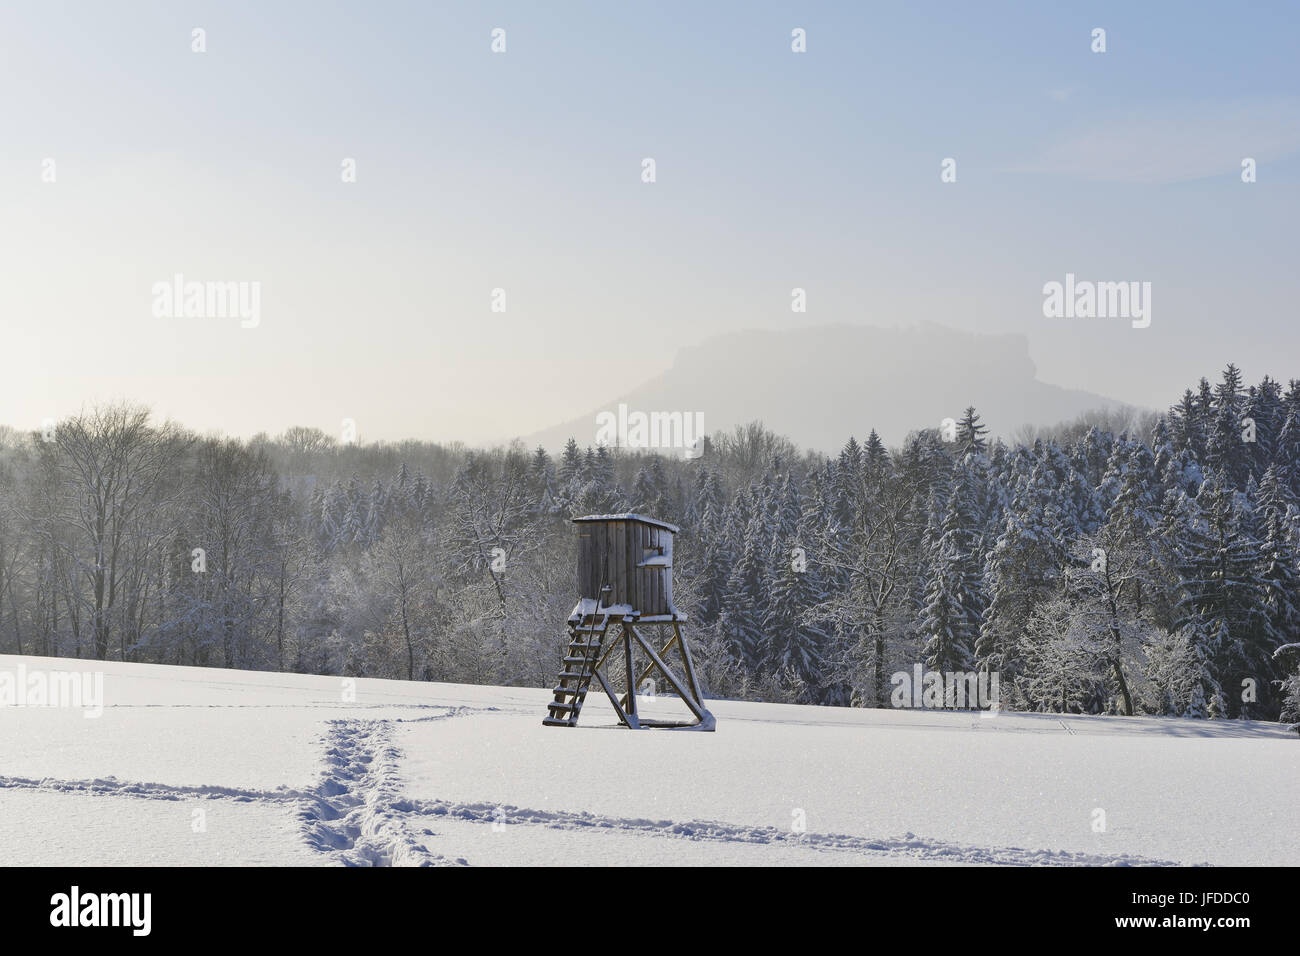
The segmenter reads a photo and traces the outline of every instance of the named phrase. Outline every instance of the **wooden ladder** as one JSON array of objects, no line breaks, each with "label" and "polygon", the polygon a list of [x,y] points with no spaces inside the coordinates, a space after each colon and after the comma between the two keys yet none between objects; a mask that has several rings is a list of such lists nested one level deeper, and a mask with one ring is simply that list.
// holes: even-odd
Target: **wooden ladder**
[{"label": "wooden ladder", "polygon": [[[563,658],[564,667],[559,676],[560,684],[553,689],[556,698],[548,704],[549,714],[542,723],[549,726],[575,726],[595,672],[612,616],[601,608],[604,596],[603,592],[595,610],[569,625],[570,641],[568,655]],[[611,590],[606,586],[603,591]]]}]

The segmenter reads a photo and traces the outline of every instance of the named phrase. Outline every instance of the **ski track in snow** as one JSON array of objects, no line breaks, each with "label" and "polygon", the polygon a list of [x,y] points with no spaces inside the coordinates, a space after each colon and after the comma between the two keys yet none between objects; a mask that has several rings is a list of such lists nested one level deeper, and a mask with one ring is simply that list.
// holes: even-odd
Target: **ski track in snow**
[{"label": "ski track in snow", "polygon": [[241,789],[214,785],[180,786],[146,782],[122,781],[114,777],[95,778],[86,780],[60,780],[52,778],[32,778],[0,776],[0,789],[31,789],[67,793],[136,797],[140,798],[176,801],[198,799],[216,799],[227,798],[242,802],[260,801],[264,802],[287,801],[304,798],[310,795],[286,788],[269,791]]},{"label": "ski track in snow", "polygon": [[897,838],[872,838],[839,834],[793,833],[773,827],[739,825],[713,821],[678,821],[612,817],[587,813],[537,810],[487,803],[414,800],[402,797],[401,751],[392,741],[393,725],[447,719],[499,709],[492,707],[417,705],[440,713],[412,718],[344,718],[327,720],[323,776],[312,790],[254,790],[212,785],[180,786],[105,778],[66,780],[0,776],[0,787],[78,794],[123,796],[159,800],[230,799],[236,801],[296,804],[304,840],[315,850],[333,855],[344,866],[465,866],[468,861],[435,853],[421,840],[435,835],[417,824],[430,817],[486,824],[505,822],[509,826],[535,826],[568,831],[605,831],[667,839],[779,846],[857,855],[866,864],[876,857],[930,862],[1014,866],[1178,866],[1173,862],[1128,855],[1110,856],[1042,849],[973,846],[925,838],[909,833]]},{"label": "ski track in snow", "polygon": [[737,842],[853,853],[867,856],[862,862],[870,862],[870,855],[904,856],[918,861],[1017,866],[1178,866],[1177,863],[1128,855],[1104,856],[1064,851],[1010,847],[980,847],[927,839],[908,833],[899,838],[870,838],[847,835],[806,833],[797,834],[771,827],[737,825],[713,821],[682,822],[601,816],[582,812],[537,811],[482,803],[453,803],[445,801],[404,801],[397,806],[412,813],[445,816],[472,822],[538,825],[560,830],[610,830],[666,838],[728,843]]}]

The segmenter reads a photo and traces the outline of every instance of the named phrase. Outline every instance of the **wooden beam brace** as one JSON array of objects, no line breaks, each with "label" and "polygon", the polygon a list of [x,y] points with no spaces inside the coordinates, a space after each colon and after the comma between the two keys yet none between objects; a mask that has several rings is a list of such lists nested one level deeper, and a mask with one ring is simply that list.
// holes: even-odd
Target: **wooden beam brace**
[{"label": "wooden beam brace", "polygon": [[674,640],[678,642],[680,651],[691,687],[697,701],[703,706],[703,697],[688,644],[680,635],[680,624],[673,622]]},{"label": "wooden beam brace", "polygon": [[702,723],[704,718],[702,705],[693,698],[690,692],[685,689],[672,671],[632,626],[628,625],[625,629],[632,635],[663,673],[665,677],[675,689],[683,701]]},{"label": "wooden beam brace", "polygon": [[[602,652],[593,667],[593,669],[598,668],[604,664],[605,660],[617,644],[617,638],[607,644],[605,640],[610,627],[610,622],[607,622],[605,627],[601,632]],[[623,627],[621,618],[619,624]]]},{"label": "wooden beam brace", "polygon": [[[640,687],[647,677],[657,668],[653,662],[646,666],[637,680],[637,686]],[[677,640],[676,635],[667,642],[667,643],[659,652],[660,657],[666,657],[667,654]]]},{"label": "wooden beam brace", "polygon": [[634,667],[632,647],[632,640],[630,635],[631,625],[623,624],[623,639],[625,655],[625,674],[627,683],[626,704],[626,709],[629,715],[635,718],[637,713],[636,689],[634,679]]},{"label": "wooden beam brace", "polygon": [[630,716],[624,711],[617,698],[602,674],[598,670],[593,674],[599,682],[619,717],[620,722],[632,729],[640,729],[640,725],[635,715]]}]

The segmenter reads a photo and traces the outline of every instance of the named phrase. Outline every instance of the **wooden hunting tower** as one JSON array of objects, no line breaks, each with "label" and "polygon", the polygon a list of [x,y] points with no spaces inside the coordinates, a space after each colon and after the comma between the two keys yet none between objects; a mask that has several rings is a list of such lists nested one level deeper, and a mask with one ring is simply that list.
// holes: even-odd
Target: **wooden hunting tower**
[{"label": "wooden hunting tower", "polygon": [[[622,724],[630,728],[683,727],[714,731],[714,717],[705,709],[689,647],[681,628],[686,618],[673,605],[672,588],[673,536],[680,530],[674,525],[637,514],[613,514],[574,518],[579,534],[577,581],[579,600],[568,620],[570,643],[544,725],[574,727],[593,678],[607,695]],[[638,717],[636,692],[649,683],[651,688],[675,692],[694,716],[694,721],[653,721]],[[677,652],[684,673],[678,675],[668,664],[673,651]],[[638,656],[643,669],[637,671]]]}]

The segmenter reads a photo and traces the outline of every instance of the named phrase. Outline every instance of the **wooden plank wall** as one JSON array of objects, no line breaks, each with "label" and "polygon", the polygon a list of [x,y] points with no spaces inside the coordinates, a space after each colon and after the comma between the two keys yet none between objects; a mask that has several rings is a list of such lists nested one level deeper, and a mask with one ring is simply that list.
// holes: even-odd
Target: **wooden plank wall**
[{"label": "wooden plank wall", "polygon": [[582,598],[590,597],[592,589],[591,579],[594,560],[594,529],[589,525],[579,525],[577,576],[576,580],[578,596]]},{"label": "wooden plank wall", "polygon": [[[643,569],[643,579],[646,585],[647,594],[646,599],[646,614],[661,614],[662,594],[662,570],[656,567]],[[665,532],[661,529],[647,526],[646,545],[643,549],[643,559],[657,555],[661,537]]]},{"label": "wooden plank wall", "polygon": [[[664,615],[672,613],[672,573],[673,535],[668,530],[636,522],[612,521],[580,524],[577,578],[579,597],[599,598],[601,583],[608,583],[612,589],[607,603],[631,605],[645,615]],[[644,561],[658,554],[661,547],[670,564],[666,567],[637,567]]]},{"label": "wooden plank wall", "polygon": [[672,605],[672,534],[666,531],[663,535],[663,553],[668,555],[668,570],[663,572],[663,609],[659,614],[676,614],[676,609]]},{"label": "wooden plank wall", "polygon": [[626,522],[611,522],[610,526],[612,553],[613,557],[612,564],[613,570],[610,582],[613,588],[612,603],[634,605],[628,587],[629,577],[627,573],[627,538],[628,528]]}]

